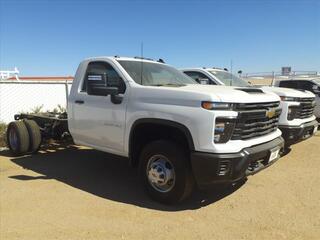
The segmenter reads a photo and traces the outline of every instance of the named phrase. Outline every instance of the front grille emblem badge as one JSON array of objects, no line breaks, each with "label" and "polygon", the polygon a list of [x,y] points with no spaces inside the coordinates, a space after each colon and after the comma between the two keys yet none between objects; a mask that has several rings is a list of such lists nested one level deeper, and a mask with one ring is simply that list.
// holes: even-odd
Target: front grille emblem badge
[{"label": "front grille emblem badge", "polygon": [[276,109],[274,108],[270,108],[272,109],[268,109],[266,112],[266,117],[270,118],[269,119],[274,117],[276,114]]}]

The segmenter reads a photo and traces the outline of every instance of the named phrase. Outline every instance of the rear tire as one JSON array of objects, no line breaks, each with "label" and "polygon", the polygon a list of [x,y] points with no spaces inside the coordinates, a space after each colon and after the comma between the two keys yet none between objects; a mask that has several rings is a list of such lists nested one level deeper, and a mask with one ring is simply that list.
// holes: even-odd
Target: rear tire
[{"label": "rear tire", "polygon": [[139,166],[141,179],[149,195],[155,200],[167,204],[172,204],[180,202],[187,198],[192,192],[194,185],[194,180],[190,164],[189,157],[183,147],[172,141],[162,140],[157,140],[146,145],[143,149],[140,156]]},{"label": "rear tire", "polygon": [[23,121],[14,121],[16,122],[12,122],[8,125],[7,132],[7,143],[9,148],[14,155],[21,155],[28,152],[30,144],[29,134],[26,126]]},{"label": "rear tire", "polygon": [[40,129],[36,122],[33,120],[24,120],[24,122],[28,131],[30,142],[29,150],[28,151],[32,153],[36,153],[39,149],[41,145],[42,139]]}]

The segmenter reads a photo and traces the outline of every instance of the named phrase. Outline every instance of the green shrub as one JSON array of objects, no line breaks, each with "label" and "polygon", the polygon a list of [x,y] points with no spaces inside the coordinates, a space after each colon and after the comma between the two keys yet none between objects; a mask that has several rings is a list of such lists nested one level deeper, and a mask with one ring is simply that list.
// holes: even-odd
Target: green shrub
[{"label": "green shrub", "polygon": [[5,138],[6,140],[5,134],[6,136],[6,131],[7,125],[4,123],[0,122],[0,147],[4,147],[6,146],[6,142]]},{"label": "green shrub", "polygon": [[31,109],[31,113],[36,114],[40,114],[42,112],[43,106],[44,105],[40,105],[38,106],[37,106]]}]

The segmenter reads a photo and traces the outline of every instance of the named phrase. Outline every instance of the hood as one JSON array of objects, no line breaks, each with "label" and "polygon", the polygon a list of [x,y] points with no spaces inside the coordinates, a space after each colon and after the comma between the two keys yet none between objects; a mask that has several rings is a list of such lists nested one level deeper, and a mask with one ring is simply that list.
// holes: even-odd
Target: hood
[{"label": "hood", "polygon": [[229,86],[211,85],[191,84],[193,85],[188,85],[178,88],[184,91],[193,92],[209,95],[211,99],[207,100],[214,101],[220,100],[221,102],[240,103],[264,102],[280,101],[280,97],[271,92],[264,92],[257,88],[252,88]]},{"label": "hood", "polygon": [[134,83],[135,85],[130,94],[134,98],[138,99],[137,102],[142,103],[140,102],[146,103],[170,105],[176,105],[185,106],[198,107],[202,101],[222,102],[231,103],[257,103],[280,102],[280,97],[274,93],[270,92],[264,92],[260,89],[254,88],[245,88],[230,86],[205,85],[197,84],[193,84],[182,86],[143,86]]},{"label": "hood", "polygon": [[306,98],[315,97],[315,95],[309,91],[303,90],[293,89],[289,88],[277,87],[261,87],[262,90],[266,92],[272,92],[278,95],[279,96],[289,97],[302,98]]}]

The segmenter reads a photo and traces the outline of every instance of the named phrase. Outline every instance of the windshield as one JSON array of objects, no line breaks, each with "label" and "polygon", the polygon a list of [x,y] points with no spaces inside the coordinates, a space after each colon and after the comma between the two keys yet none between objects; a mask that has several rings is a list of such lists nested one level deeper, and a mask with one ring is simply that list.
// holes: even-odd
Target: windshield
[{"label": "windshield", "polygon": [[217,79],[224,83],[224,85],[230,86],[234,86],[245,87],[250,86],[250,84],[244,80],[228,72],[224,71],[219,71],[209,70],[210,73],[214,75]]},{"label": "windshield", "polygon": [[135,82],[142,85],[149,86],[183,86],[187,84],[199,84],[191,78],[174,68],[167,65],[155,63],[146,62],[138,61],[127,61],[123,60],[123,61],[120,60],[118,61],[121,65]]}]

